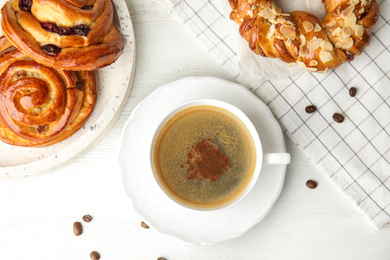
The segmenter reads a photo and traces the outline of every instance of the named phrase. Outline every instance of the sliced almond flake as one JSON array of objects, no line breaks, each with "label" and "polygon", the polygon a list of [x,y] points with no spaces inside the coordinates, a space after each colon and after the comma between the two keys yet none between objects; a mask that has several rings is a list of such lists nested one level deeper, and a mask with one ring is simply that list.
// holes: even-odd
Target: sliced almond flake
[{"label": "sliced almond flake", "polygon": [[281,13],[281,9],[278,7],[274,5],[276,4],[272,4],[271,8],[272,12],[276,15],[280,15]]},{"label": "sliced almond flake", "polygon": [[303,45],[301,45],[299,49],[299,56],[304,57],[309,54],[309,49],[307,45],[305,44]]},{"label": "sliced almond flake", "polygon": [[305,63],[301,61],[298,61],[296,62],[298,66],[303,68],[307,68]]},{"label": "sliced almond flake", "polygon": [[316,60],[311,60],[309,64],[309,66],[314,66],[318,65],[318,61]]},{"label": "sliced almond flake", "polygon": [[337,22],[339,27],[344,27],[345,22],[343,21],[345,20],[340,20],[342,19],[338,20],[338,22]]},{"label": "sliced almond flake", "polygon": [[308,67],[304,69],[308,70],[306,71],[315,72],[319,70],[316,68],[312,68]]},{"label": "sliced almond flake", "polygon": [[290,14],[288,13],[282,13],[279,15],[286,16],[290,16]]},{"label": "sliced almond flake", "polygon": [[323,42],[322,40],[321,46],[322,50],[327,51],[331,51],[333,50],[333,46],[328,40],[324,40]]},{"label": "sliced almond flake", "polygon": [[275,20],[279,23],[286,23],[286,19],[282,17],[279,17]]},{"label": "sliced almond flake", "polygon": [[337,26],[337,24],[336,20],[332,20],[327,24],[325,25],[328,27],[332,27]]},{"label": "sliced almond flake", "polygon": [[361,0],[361,2],[362,6],[368,5],[367,4],[367,0]]},{"label": "sliced almond flake", "polygon": [[337,11],[337,14],[340,14],[341,8],[341,6],[339,6],[336,11]]},{"label": "sliced almond flake", "polygon": [[346,37],[347,38],[353,34],[353,30],[349,27],[344,27],[342,30],[342,35]]},{"label": "sliced almond flake", "polygon": [[272,37],[274,35],[275,29],[275,25],[273,25],[275,24],[271,25],[267,34],[266,38],[268,38],[268,39]]},{"label": "sliced almond flake", "polygon": [[257,1],[255,0],[248,0],[249,5],[250,4],[253,4]]},{"label": "sliced almond flake", "polygon": [[355,8],[356,7],[352,4],[350,5],[343,10],[340,15],[343,18],[345,18],[351,15],[353,12]]},{"label": "sliced almond flake", "polygon": [[352,0],[352,2],[355,6],[356,5],[360,3],[360,0]]},{"label": "sliced almond flake", "polygon": [[306,32],[310,32],[314,30],[314,26],[311,22],[307,21],[304,21],[303,24],[304,29],[305,27]]},{"label": "sliced almond flake", "polygon": [[292,44],[292,40],[291,39],[287,39],[286,44],[287,46],[291,46]]},{"label": "sliced almond flake", "polygon": [[251,17],[252,19],[253,17],[253,11],[251,10],[247,10],[247,15]]},{"label": "sliced almond flake", "polygon": [[287,64],[289,65],[287,66],[291,67],[297,65],[297,63],[296,62],[292,62]]},{"label": "sliced almond flake", "polygon": [[255,10],[257,9],[257,5],[252,5],[252,8],[250,9]]},{"label": "sliced almond flake", "polygon": [[321,50],[319,54],[319,56],[320,60],[324,63],[326,63],[332,60],[333,58],[331,53],[330,52]]},{"label": "sliced almond flake", "polygon": [[347,37],[341,33],[340,35],[339,33],[337,40],[338,38],[338,41],[342,43],[343,42],[348,41],[346,40],[350,37]]},{"label": "sliced almond flake", "polygon": [[269,3],[264,3],[259,6],[264,9],[269,9],[271,6],[271,4]]},{"label": "sliced almond flake", "polygon": [[350,49],[353,45],[354,43],[352,38],[348,38],[346,41],[342,42],[341,41],[341,45],[340,48],[345,49]]},{"label": "sliced almond flake", "polygon": [[354,33],[356,36],[357,37],[360,39],[362,39],[364,33],[364,29],[363,25],[361,25],[355,24],[353,28]]},{"label": "sliced almond flake", "polygon": [[338,27],[332,32],[332,36],[336,36],[340,34],[342,30],[340,29],[342,28]]},{"label": "sliced almond flake", "polygon": [[300,39],[302,44],[305,44],[306,43],[306,39],[304,35],[302,34],[301,33],[299,37]]},{"label": "sliced almond flake", "polygon": [[357,19],[355,14],[353,12],[351,15],[345,18],[344,22],[344,26],[352,28],[356,23]]},{"label": "sliced almond flake", "polygon": [[314,29],[315,32],[318,32],[322,30],[322,28],[317,22]]},{"label": "sliced almond flake", "polygon": [[289,39],[294,40],[296,39],[296,32],[294,27],[290,25],[285,25],[285,24],[280,27],[280,31],[283,35]]},{"label": "sliced almond flake", "polygon": [[363,8],[361,8],[358,13],[361,14],[363,14],[365,11],[365,9]]},{"label": "sliced almond flake", "polygon": [[274,19],[269,19],[269,21],[273,24],[277,24],[278,22]]},{"label": "sliced almond flake", "polygon": [[259,15],[265,19],[275,19],[276,17],[276,16],[273,12],[268,9],[262,9],[259,13]]},{"label": "sliced almond flake", "polygon": [[340,48],[341,47],[341,43],[340,42],[336,42],[335,45],[336,48]]},{"label": "sliced almond flake", "polygon": [[320,47],[323,40],[322,38],[318,38],[315,36],[310,40],[309,44],[311,49],[315,50],[319,48]]}]

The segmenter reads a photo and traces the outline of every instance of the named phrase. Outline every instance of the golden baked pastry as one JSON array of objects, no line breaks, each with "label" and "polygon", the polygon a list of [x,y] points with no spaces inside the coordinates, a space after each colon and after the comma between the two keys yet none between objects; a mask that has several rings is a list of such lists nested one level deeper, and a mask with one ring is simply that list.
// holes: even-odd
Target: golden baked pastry
[{"label": "golden baked pastry", "polygon": [[94,71],[77,72],[53,69],[40,64],[32,60],[20,51],[14,48],[3,35],[0,39],[0,140],[12,145],[21,146],[47,146],[63,140],[78,131],[85,123],[91,114],[95,105],[97,96],[95,75]]},{"label": "golden baked pastry", "polygon": [[291,65],[297,64],[307,70],[324,72],[337,67],[346,62],[352,61],[355,55],[361,54],[370,41],[371,28],[377,21],[379,17],[379,7],[376,0],[322,0],[325,7],[326,15],[324,19],[320,20],[315,16],[306,12],[296,11],[289,13],[284,12],[276,6],[273,0],[229,0],[232,10],[230,18],[240,25],[239,33],[248,41],[250,47],[255,53],[265,57],[278,58]]},{"label": "golden baked pastry", "polygon": [[1,24],[4,35],[19,49],[33,59],[40,63],[53,68],[79,71],[92,70],[111,64],[122,54],[124,43],[122,35],[113,24],[113,8],[111,0],[8,0],[1,10],[2,17]]}]

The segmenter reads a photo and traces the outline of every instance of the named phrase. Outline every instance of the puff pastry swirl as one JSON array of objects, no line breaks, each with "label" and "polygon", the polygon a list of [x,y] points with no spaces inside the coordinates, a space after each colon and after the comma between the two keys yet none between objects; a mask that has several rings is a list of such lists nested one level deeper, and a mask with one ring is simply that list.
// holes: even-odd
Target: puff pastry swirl
[{"label": "puff pastry swirl", "polygon": [[120,32],[113,24],[113,8],[111,0],[8,0],[1,10],[2,17],[1,24],[4,35],[19,49],[33,59],[40,63],[53,68],[79,71],[92,70],[111,64],[123,53],[124,40]]},{"label": "puff pastry swirl", "polygon": [[33,146],[38,147],[47,146],[63,140],[72,135],[83,126],[91,114],[95,105],[97,96],[96,87],[95,72],[77,72],[53,69],[40,64],[32,60],[19,50],[15,49],[5,37],[0,37],[0,140],[12,145],[21,146]]},{"label": "puff pastry swirl", "polygon": [[376,0],[322,0],[325,7],[326,15],[324,19],[320,20],[315,16],[306,12],[296,11],[289,13],[284,12],[274,4],[274,0],[229,0],[232,10],[230,18],[240,25],[240,33],[248,42],[250,47],[255,53],[265,57],[278,58],[291,65],[297,64],[307,70],[325,72],[329,69],[336,68],[345,62],[352,61],[355,55],[361,54],[370,41],[371,28],[377,21],[379,17],[379,7]]}]

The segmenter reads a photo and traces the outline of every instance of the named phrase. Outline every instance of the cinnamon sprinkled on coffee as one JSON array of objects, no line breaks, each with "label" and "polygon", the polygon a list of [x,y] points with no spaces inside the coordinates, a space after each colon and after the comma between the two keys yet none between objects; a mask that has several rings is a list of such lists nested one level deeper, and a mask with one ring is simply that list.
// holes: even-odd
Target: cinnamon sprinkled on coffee
[{"label": "cinnamon sprinkled on coffee", "polygon": [[[203,139],[199,138],[199,141],[190,150],[187,155],[187,159],[184,164],[188,165],[187,172],[188,176],[187,177],[188,180],[192,180],[197,179],[197,180],[208,179],[213,182],[219,179],[224,172],[228,170],[228,167],[231,167],[231,163],[228,157],[214,144],[214,140],[210,138],[208,139]],[[180,166],[183,167],[183,164]]]}]

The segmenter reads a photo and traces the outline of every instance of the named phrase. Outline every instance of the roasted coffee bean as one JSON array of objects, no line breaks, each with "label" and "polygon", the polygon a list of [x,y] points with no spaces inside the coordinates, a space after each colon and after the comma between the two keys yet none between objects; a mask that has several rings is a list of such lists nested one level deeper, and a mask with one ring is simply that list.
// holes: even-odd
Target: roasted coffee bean
[{"label": "roasted coffee bean", "polygon": [[146,223],[142,221],[141,223],[141,227],[146,228],[144,229],[149,229],[150,228]]},{"label": "roasted coffee bean", "polygon": [[349,90],[349,94],[351,97],[355,97],[356,96],[357,90],[355,87],[351,87]]},{"label": "roasted coffee bean", "polygon": [[80,236],[83,232],[83,228],[80,222],[74,222],[73,227],[73,231],[76,236]]},{"label": "roasted coffee bean", "polygon": [[167,260],[163,257],[160,257],[156,260]]},{"label": "roasted coffee bean", "polygon": [[313,113],[317,110],[316,107],[317,106],[311,105],[310,105],[306,107],[305,110],[307,113]]},{"label": "roasted coffee bean", "polygon": [[306,186],[311,189],[315,189],[317,186],[318,185],[316,181],[312,180],[308,180],[306,183]]},{"label": "roasted coffee bean", "polygon": [[87,223],[88,223],[92,221],[92,216],[88,215],[84,215],[82,218],[83,221]]},{"label": "roasted coffee bean", "polygon": [[338,123],[342,123],[344,120],[344,116],[341,114],[337,113],[336,112],[333,116],[334,121]]},{"label": "roasted coffee bean", "polygon": [[96,251],[92,251],[90,254],[90,258],[93,260],[99,260],[100,258],[100,254]]}]

